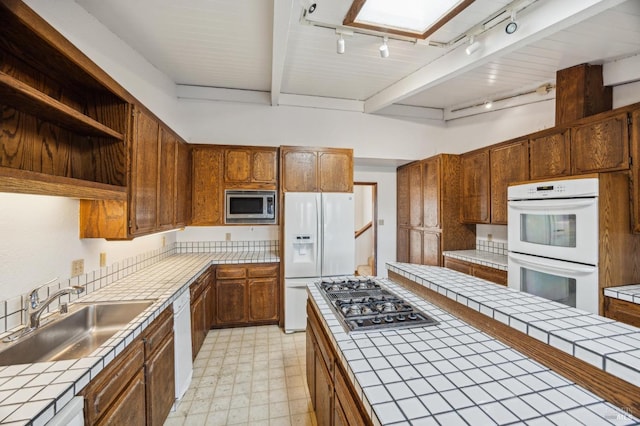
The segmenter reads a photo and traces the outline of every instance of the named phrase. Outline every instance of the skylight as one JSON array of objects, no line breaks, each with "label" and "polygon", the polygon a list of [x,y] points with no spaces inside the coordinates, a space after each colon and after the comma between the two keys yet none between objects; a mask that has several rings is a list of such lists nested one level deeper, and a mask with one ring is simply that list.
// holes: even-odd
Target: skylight
[{"label": "skylight", "polygon": [[350,9],[345,18],[343,24],[412,37],[425,38],[435,31],[471,4],[475,0],[354,0]]}]

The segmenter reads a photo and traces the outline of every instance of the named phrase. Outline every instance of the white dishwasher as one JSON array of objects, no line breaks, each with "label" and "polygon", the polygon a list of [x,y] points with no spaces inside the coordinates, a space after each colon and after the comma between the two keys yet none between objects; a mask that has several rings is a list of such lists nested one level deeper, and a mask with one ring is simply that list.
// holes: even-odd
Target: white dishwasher
[{"label": "white dishwasher", "polygon": [[175,393],[176,401],[173,407],[174,412],[187,389],[191,381],[193,372],[192,357],[191,328],[190,295],[188,287],[173,303],[174,319],[175,370]]}]

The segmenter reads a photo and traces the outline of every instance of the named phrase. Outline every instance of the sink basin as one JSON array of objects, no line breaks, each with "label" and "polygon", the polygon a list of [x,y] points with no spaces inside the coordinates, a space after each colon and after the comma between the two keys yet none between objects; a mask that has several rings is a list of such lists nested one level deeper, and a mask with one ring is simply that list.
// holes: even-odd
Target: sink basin
[{"label": "sink basin", "polygon": [[68,314],[56,314],[54,320],[47,324],[11,343],[0,343],[0,366],[29,363],[74,359],[89,355],[117,332],[121,330],[131,321],[155,301],[149,300],[143,301],[90,303],[77,303],[70,308]]}]

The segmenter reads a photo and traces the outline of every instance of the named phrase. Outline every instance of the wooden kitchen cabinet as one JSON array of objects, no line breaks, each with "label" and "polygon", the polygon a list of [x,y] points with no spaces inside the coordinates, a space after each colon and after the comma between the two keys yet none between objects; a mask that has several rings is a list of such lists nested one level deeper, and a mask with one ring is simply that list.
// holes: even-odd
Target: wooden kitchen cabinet
[{"label": "wooden kitchen cabinet", "polygon": [[579,174],[620,170],[628,170],[630,165],[628,121],[627,112],[620,112],[610,116],[600,118],[596,121],[589,120],[587,123],[571,128],[571,152],[572,174]]},{"label": "wooden kitchen cabinet", "polygon": [[632,157],[636,159],[631,166],[631,184],[632,223],[633,232],[640,233],[640,106],[639,106],[630,112],[631,153]]},{"label": "wooden kitchen cabinet", "polygon": [[178,140],[176,148],[176,198],[175,227],[185,227],[190,223],[191,214],[192,181],[191,177],[192,169],[191,149],[187,143]]},{"label": "wooden kitchen cabinet", "polygon": [[192,150],[192,204],[191,225],[213,226],[223,224],[223,220],[224,208],[222,178],[223,162],[223,150],[219,147],[208,145],[195,145]]},{"label": "wooden kitchen cabinet", "polygon": [[353,149],[303,147],[283,146],[280,150],[280,182],[283,192],[353,192]]},{"label": "wooden kitchen cabinet", "polygon": [[146,404],[144,375],[143,371],[144,359],[144,349],[142,339],[137,338],[91,381],[80,393],[85,399],[84,415],[86,425],[113,424],[124,424],[142,426],[146,425]]},{"label": "wooden kitchen cabinet", "polygon": [[173,323],[173,308],[168,308],[158,316],[144,333],[145,364],[144,364],[146,392],[146,422],[147,426],[163,425],[175,401],[175,372],[174,368],[175,358]]},{"label": "wooden kitchen cabinet", "polygon": [[487,266],[465,261],[460,259],[448,257],[445,257],[444,266],[447,268],[493,282],[505,286],[507,285],[507,272],[499,269],[493,268]]},{"label": "wooden kitchen cabinet", "polygon": [[158,177],[158,230],[165,230],[174,228],[176,209],[177,211],[176,194],[176,172],[177,150],[178,138],[166,129],[160,128],[159,144]]},{"label": "wooden kitchen cabinet", "polygon": [[529,176],[529,163],[528,140],[524,139],[519,141],[498,146],[490,150],[490,169],[486,172],[490,174],[490,185],[491,203],[490,208],[492,224],[507,224],[507,188],[510,183],[521,182],[528,180]]},{"label": "wooden kitchen cabinet", "polygon": [[554,129],[536,134],[529,138],[529,174],[531,180],[559,177],[567,176],[571,174],[571,162],[570,131],[566,128],[554,128]]},{"label": "wooden kitchen cabinet", "polygon": [[321,321],[311,302],[307,301],[306,356],[306,373],[311,402],[314,409],[318,425],[334,426],[343,425],[353,426],[372,425],[370,418],[365,412],[361,402],[357,399],[355,390],[339,364],[339,360],[326,334],[322,328]]},{"label": "wooden kitchen cabinet", "polygon": [[3,113],[0,122],[1,145],[0,156],[0,191],[59,196],[97,200],[127,200],[127,147],[130,135],[132,96],[70,42],[23,2],[14,0],[0,2],[0,57],[0,108]]},{"label": "wooden kitchen cabinet", "polygon": [[475,247],[475,232],[471,227],[460,223],[458,216],[450,214],[460,210],[461,196],[461,160],[459,155],[443,154],[397,168],[397,190],[398,198],[397,261],[439,266],[443,263],[442,254],[443,250],[460,250]]},{"label": "wooden kitchen cabinet", "polygon": [[635,303],[615,298],[604,296],[604,316],[636,327],[640,327],[640,305]]},{"label": "wooden kitchen cabinet", "polygon": [[213,269],[210,268],[198,277],[195,282],[191,284],[190,289],[191,318],[192,350],[192,358],[195,359],[202,345],[211,326],[212,320],[208,316],[212,312],[207,308],[209,293],[211,290]]},{"label": "wooden kitchen cabinet", "polygon": [[461,222],[466,223],[486,224],[490,223],[490,205],[491,201],[490,192],[490,157],[488,149],[482,149],[463,154],[461,167],[462,177]]},{"label": "wooden kitchen cabinet", "polygon": [[224,181],[226,187],[235,187],[260,189],[276,189],[277,163],[277,148],[242,146],[244,147],[229,147],[224,150]]},{"label": "wooden kitchen cabinet", "polygon": [[215,315],[214,326],[219,327],[243,325],[277,324],[279,320],[280,295],[279,286],[279,265],[275,263],[267,263],[263,264],[223,265],[217,265],[215,272]]}]

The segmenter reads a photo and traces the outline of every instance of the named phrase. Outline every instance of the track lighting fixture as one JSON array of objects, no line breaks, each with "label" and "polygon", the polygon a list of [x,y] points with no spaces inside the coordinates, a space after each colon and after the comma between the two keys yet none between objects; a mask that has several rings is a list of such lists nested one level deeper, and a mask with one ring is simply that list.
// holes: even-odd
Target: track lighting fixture
[{"label": "track lighting fixture", "polygon": [[510,35],[516,32],[518,28],[518,25],[516,21],[516,12],[514,9],[511,14],[511,18],[509,23],[507,24],[505,28],[505,32]]},{"label": "track lighting fixture", "polygon": [[485,101],[484,104],[485,109],[491,109],[493,105],[492,102],[493,101],[488,100],[490,101]]},{"label": "track lighting fixture", "polygon": [[303,9],[307,11],[307,13],[312,14],[316,9],[317,5],[315,1],[313,0],[299,0],[300,4],[301,5]]},{"label": "track lighting fixture", "polygon": [[388,38],[387,36],[384,36],[383,41],[379,48],[379,51],[381,58],[387,58],[389,55]]},{"label": "track lighting fixture", "polygon": [[345,41],[342,34],[339,34],[339,39],[338,37],[336,51],[339,54],[344,54],[345,52]]},{"label": "track lighting fixture", "polygon": [[467,55],[471,55],[475,52],[480,48],[480,43],[476,41],[474,36],[469,37],[469,45],[466,49],[465,51]]}]

